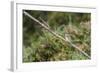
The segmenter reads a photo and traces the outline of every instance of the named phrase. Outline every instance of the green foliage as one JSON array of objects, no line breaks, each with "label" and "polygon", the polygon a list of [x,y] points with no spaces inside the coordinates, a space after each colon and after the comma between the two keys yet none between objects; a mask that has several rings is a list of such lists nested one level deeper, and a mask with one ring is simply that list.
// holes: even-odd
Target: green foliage
[{"label": "green foliage", "polygon": [[[78,51],[68,43],[67,43],[53,35],[49,32],[43,28],[37,23],[29,18],[23,14],[23,62],[33,62],[50,61],[54,61],[75,60],[84,60],[88,59],[88,58]],[[69,34],[68,38],[78,47],[84,51],[88,54],[91,55],[90,45],[91,41],[90,38],[91,40],[90,34],[91,36],[91,28],[90,20],[91,22],[90,15],[92,14],[86,13],[79,13],[63,12],[59,12],[43,11],[39,11],[25,10],[29,13],[34,17],[40,21],[42,22],[40,18],[41,18],[49,24],[52,30],[63,37],[65,37],[65,34]]]}]

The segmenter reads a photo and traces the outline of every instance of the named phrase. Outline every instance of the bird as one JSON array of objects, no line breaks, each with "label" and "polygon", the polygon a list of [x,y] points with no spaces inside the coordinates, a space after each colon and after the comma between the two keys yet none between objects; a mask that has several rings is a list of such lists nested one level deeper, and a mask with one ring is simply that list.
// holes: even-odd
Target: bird
[{"label": "bird", "polygon": [[65,33],[65,40],[70,42],[71,40],[71,39],[69,35]]}]

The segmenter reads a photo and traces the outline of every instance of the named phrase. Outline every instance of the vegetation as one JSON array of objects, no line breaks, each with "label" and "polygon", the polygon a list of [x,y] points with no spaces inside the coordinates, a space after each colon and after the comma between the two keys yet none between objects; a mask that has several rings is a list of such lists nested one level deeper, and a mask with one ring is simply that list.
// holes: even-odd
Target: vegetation
[{"label": "vegetation", "polygon": [[[23,62],[33,62],[50,61],[56,61],[73,60],[84,60],[89,59],[79,51],[73,47],[70,43],[65,42],[62,40],[58,38],[51,33],[47,30],[46,30],[42,27],[38,23],[34,21],[24,14],[23,15]],[[48,27],[55,32],[61,36],[65,38],[65,34],[68,34],[68,36],[67,36],[69,40],[83,51],[87,53],[90,57],[91,55],[91,48],[90,50],[91,44],[91,22],[91,14],[89,13],[82,13],[66,12],[62,12],[48,11],[44,11],[26,10],[22,10],[27,12],[35,18],[39,20],[41,22],[45,24],[43,21],[46,21],[44,22],[48,23]]]}]

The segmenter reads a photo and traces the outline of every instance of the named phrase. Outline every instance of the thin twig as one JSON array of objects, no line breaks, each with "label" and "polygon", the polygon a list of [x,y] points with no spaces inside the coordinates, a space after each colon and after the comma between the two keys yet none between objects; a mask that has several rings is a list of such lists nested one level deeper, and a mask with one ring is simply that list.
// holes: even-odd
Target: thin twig
[{"label": "thin twig", "polygon": [[69,37],[66,37],[64,38],[55,32],[51,30],[51,29],[46,26],[44,26],[46,25],[42,23],[38,20],[32,16],[28,13],[24,11],[24,14],[39,24],[44,28],[54,35],[55,36],[60,39],[64,41],[65,42],[67,42],[71,44],[71,46],[72,46],[82,53],[84,55],[90,59],[91,58],[88,54],[83,51],[78,47],[71,42],[68,38]]},{"label": "thin twig", "polygon": [[39,17],[42,22],[49,28],[50,28],[50,27],[47,22],[46,22],[40,17]]}]

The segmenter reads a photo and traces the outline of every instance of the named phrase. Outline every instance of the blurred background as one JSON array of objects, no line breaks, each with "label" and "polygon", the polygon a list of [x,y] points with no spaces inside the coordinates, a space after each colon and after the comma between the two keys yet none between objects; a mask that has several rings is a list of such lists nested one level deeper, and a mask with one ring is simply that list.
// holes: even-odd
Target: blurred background
[{"label": "blurred background", "polygon": [[[27,16],[23,14],[23,62],[33,62],[50,61],[56,61],[73,60],[84,60],[88,59],[87,57],[82,54],[82,53],[78,51],[68,43],[66,43],[62,40],[58,38],[48,31],[46,30],[42,27],[36,22],[31,19]],[[49,24],[45,26],[47,26],[53,31],[64,38],[65,38],[65,34],[69,35],[67,36],[70,41],[78,47],[85,52],[90,56],[91,56],[91,14],[89,13],[84,13],[66,12],[62,12],[48,11],[44,11],[26,10],[22,10],[27,12],[35,18],[39,20],[41,22],[45,24],[46,23]],[[45,20],[45,23],[44,22]]]}]

